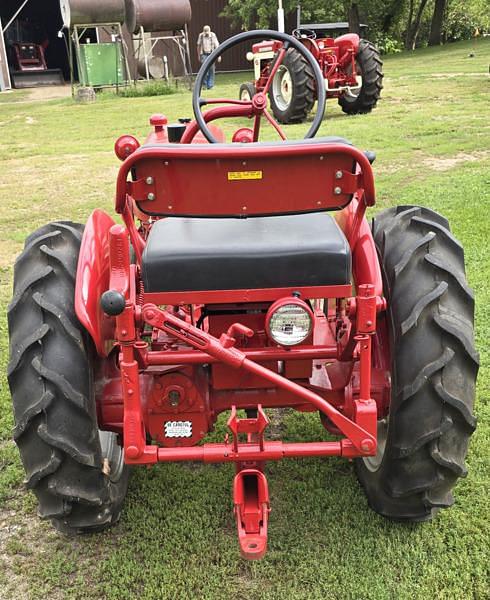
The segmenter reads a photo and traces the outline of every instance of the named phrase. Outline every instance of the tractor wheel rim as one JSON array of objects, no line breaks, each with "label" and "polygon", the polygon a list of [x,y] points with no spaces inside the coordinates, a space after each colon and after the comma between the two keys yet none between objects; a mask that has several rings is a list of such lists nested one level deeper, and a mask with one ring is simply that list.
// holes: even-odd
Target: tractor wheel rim
[{"label": "tractor wheel rim", "polygon": [[124,466],[124,455],[122,447],[119,444],[117,434],[112,432],[99,430],[99,436],[101,447],[104,470],[105,473],[113,483],[118,482],[123,472]]},{"label": "tractor wheel rim", "polygon": [[248,90],[244,89],[243,89],[240,96],[240,100],[244,101],[248,101],[252,99],[252,98]]},{"label": "tractor wheel rim", "polygon": [[378,470],[382,462],[385,452],[387,439],[388,427],[388,417],[378,421],[377,426],[377,451],[376,455],[368,457],[363,458],[364,463],[366,467],[369,471],[374,472]]},{"label": "tractor wheel rim", "polygon": [[287,110],[291,102],[293,93],[293,83],[289,69],[285,66],[281,64],[273,80],[272,87],[272,91],[276,106],[282,111]]}]

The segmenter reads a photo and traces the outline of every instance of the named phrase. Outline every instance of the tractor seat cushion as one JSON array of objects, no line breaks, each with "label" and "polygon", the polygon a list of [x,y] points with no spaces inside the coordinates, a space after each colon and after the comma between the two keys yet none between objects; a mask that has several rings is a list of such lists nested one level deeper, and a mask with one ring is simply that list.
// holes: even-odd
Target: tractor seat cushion
[{"label": "tractor seat cushion", "polygon": [[275,288],[298,286],[317,286],[349,284],[351,277],[351,256],[348,242],[334,219],[327,213],[273,216],[242,219],[205,218],[181,218],[173,217],[159,220],[152,225],[142,259],[144,287],[147,292],[194,291]]}]

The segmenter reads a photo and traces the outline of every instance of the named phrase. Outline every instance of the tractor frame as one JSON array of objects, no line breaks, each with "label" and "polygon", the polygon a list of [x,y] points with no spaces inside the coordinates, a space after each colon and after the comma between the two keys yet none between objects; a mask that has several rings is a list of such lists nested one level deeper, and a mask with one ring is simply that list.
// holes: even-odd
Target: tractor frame
[{"label": "tractor frame", "polygon": [[[342,456],[350,458],[377,454],[377,421],[388,409],[390,393],[390,350],[382,319],[386,305],[375,245],[365,217],[366,207],[374,205],[375,197],[372,169],[366,154],[350,146],[328,142],[308,146],[220,148],[200,144],[157,147],[165,140],[165,132],[159,124],[147,143],[130,154],[121,167],[117,182],[116,209],[126,225],[119,225],[105,212],[96,209],[86,224],[80,252],[75,295],[76,312],[81,324],[90,334],[102,360],[96,381],[99,426],[122,436],[126,464],[139,465],[174,461],[235,462],[234,503],[242,554],[250,559],[262,556],[266,548],[269,499],[264,469],[266,461],[289,457]],[[318,173],[317,164],[323,166],[324,181],[331,181],[326,194],[316,179],[310,183],[308,194],[296,199],[296,211],[311,210],[311,197],[322,197],[325,209],[345,204],[338,220],[350,245],[357,291],[350,285],[261,289],[247,289],[146,293],[139,272],[151,219],[142,211],[166,211],[161,186],[191,172],[195,175],[187,184],[187,206],[180,208],[174,195],[173,214],[200,214],[203,210],[192,181],[211,190],[230,173],[243,172],[242,163],[247,162],[247,169],[267,171],[269,184],[260,193],[269,195],[267,214],[285,212],[285,197],[270,197],[268,188],[278,184],[285,166],[300,161]],[[263,333],[265,309],[273,302],[290,302],[293,294],[310,303],[314,314],[313,333],[307,343],[286,349],[272,344]],[[289,407],[306,412],[319,411],[326,428],[341,438],[336,441],[289,443],[264,439],[269,421],[263,409]],[[217,192],[211,209],[215,215],[244,210],[239,196],[250,188],[250,180],[230,181],[235,195],[232,206],[225,190]],[[232,411],[228,423],[229,434],[223,443],[197,445],[223,411]],[[115,290],[124,296],[124,309],[116,316],[108,319],[99,301],[105,290]],[[188,438],[164,436],[168,422],[193,432]],[[221,165],[211,176],[202,158]],[[263,210],[259,197],[246,214]],[[136,203],[143,226],[138,229],[134,221]],[[253,416],[237,417],[238,409],[245,409]],[[321,373],[326,362],[331,385]],[[204,318],[208,321],[207,330],[195,325]],[[242,314],[246,307],[258,309],[250,314]],[[153,116],[152,123],[161,123],[164,119]],[[160,445],[148,444],[148,435]],[[216,108],[216,118],[226,108]],[[358,164],[355,174],[348,166]],[[137,171],[138,179],[127,181]],[[131,260],[130,245],[137,260]],[[203,309],[214,307],[208,316]],[[128,143],[124,136],[118,146]]]}]

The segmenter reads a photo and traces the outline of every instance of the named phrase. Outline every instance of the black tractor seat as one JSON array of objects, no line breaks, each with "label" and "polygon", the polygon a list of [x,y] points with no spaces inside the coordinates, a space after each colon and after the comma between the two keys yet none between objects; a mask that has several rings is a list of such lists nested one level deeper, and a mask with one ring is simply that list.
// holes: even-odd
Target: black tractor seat
[{"label": "black tractor seat", "polygon": [[312,214],[286,215],[239,219],[213,218],[185,218],[173,217],[159,220],[152,226],[142,258],[144,287],[146,292],[194,291],[276,288],[296,286],[320,286],[349,284],[351,280],[351,254],[347,240],[334,219],[326,212]]}]

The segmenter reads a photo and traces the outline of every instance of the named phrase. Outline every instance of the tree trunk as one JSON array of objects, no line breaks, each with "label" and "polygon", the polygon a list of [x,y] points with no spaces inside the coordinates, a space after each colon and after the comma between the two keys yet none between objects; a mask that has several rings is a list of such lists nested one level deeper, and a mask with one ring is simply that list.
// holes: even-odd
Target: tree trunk
[{"label": "tree trunk", "polygon": [[408,44],[406,44],[407,49],[415,49],[416,42],[420,27],[420,25],[423,13],[428,1],[429,0],[421,0],[420,4],[417,11],[415,18],[408,32]]},{"label": "tree trunk", "polygon": [[388,34],[404,6],[404,2],[400,2],[400,0],[393,0],[386,9],[381,26],[381,31],[386,34]]},{"label": "tree trunk", "polygon": [[430,33],[428,42],[429,46],[436,46],[441,44],[443,23],[444,23],[444,17],[447,1],[448,0],[435,0],[433,16],[432,17]]},{"label": "tree trunk", "polygon": [[410,0],[409,5],[409,10],[408,14],[406,30],[405,37],[405,48],[409,50],[410,44],[410,34],[412,27],[412,23],[414,7],[414,0]]},{"label": "tree trunk", "polygon": [[351,33],[355,33],[360,35],[360,20],[358,4],[356,3],[351,3],[348,14],[349,29]]}]

